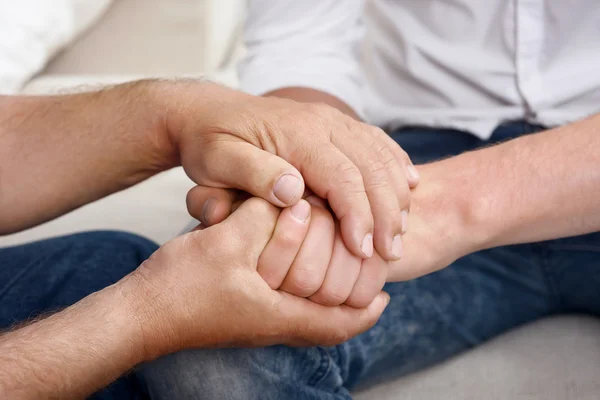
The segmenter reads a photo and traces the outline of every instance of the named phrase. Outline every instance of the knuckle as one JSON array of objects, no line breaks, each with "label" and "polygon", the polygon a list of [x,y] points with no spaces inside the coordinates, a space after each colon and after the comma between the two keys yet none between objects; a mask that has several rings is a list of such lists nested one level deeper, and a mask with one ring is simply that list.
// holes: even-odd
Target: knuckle
[{"label": "knuckle", "polygon": [[349,305],[356,308],[363,308],[367,307],[370,303],[370,299],[368,297],[364,292],[360,291],[361,292],[353,292],[349,297],[346,302]]},{"label": "knuckle", "polygon": [[292,293],[302,297],[306,297],[310,296],[316,292],[319,288],[321,284],[320,280],[317,275],[313,271],[306,269],[298,269],[292,272],[292,277],[289,283],[289,286]]},{"label": "knuckle", "polygon": [[363,188],[364,184],[362,176],[359,170],[355,165],[350,162],[344,162],[346,163],[341,163],[336,166],[332,174],[336,177],[339,184],[348,187],[358,187]]},{"label": "knuckle", "polygon": [[341,304],[345,302],[348,296],[347,291],[335,286],[333,287],[325,286],[320,289],[318,293],[322,302],[329,306],[333,306]]},{"label": "knuckle", "polygon": [[[188,241],[194,241],[198,249],[202,251],[203,256],[210,257],[215,257],[218,259],[222,259],[224,264],[230,263],[246,265],[251,265],[254,260],[254,253],[252,250],[252,244],[246,238],[232,232],[224,227],[221,223],[206,230],[202,231],[191,232],[191,234],[197,234],[196,238],[189,237]],[[222,239],[227,237],[227,241]]]},{"label": "knuckle", "polygon": [[368,165],[368,170],[370,174],[375,175],[379,175],[381,180],[384,177],[388,178],[387,177],[387,168],[385,163],[379,158],[374,158],[376,159],[371,160]]},{"label": "knuckle", "polygon": [[368,125],[367,123],[367,125],[369,128],[370,132],[373,137],[383,137],[388,136],[386,132],[384,130],[377,126],[373,125]]},{"label": "knuckle", "polygon": [[405,165],[413,164],[412,163],[412,161],[410,157],[407,152],[403,150],[400,146],[397,146],[393,151],[394,156],[396,160],[396,161],[400,162]]},{"label": "knuckle", "polygon": [[346,303],[354,307],[359,308],[363,308],[368,306],[382,289],[385,282],[379,282],[379,279],[374,278],[372,282],[366,284],[363,282],[355,287],[350,295],[347,300]]},{"label": "knuckle", "polygon": [[274,238],[275,245],[283,250],[290,250],[298,248],[300,246],[302,239],[302,232],[295,230],[286,230],[278,234]]},{"label": "knuckle", "polygon": [[381,148],[379,152],[379,156],[382,161],[388,169],[396,168],[400,168],[402,164],[401,159],[395,156],[394,151],[388,146],[386,145]]},{"label": "knuckle", "polygon": [[278,269],[272,268],[274,267],[270,265],[259,268],[258,273],[269,286],[274,290],[278,288],[281,282],[281,273]]}]

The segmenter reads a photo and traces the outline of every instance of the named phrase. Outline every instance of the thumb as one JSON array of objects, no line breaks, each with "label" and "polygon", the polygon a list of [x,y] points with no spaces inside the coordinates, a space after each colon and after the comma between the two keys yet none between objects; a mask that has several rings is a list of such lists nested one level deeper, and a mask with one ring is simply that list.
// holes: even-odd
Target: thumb
[{"label": "thumb", "polygon": [[205,153],[205,157],[199,160],[201,167],[196,179],[194,171],[188,171],[191,178],[201,185],[214,187],[239,189],[262,198],[279,207],[284,207],[293,205],[300,199],[304,191],[304,181],[299,171],[285,160],[244,141],[230,141],[221,143]]},{"label": "thumb", "polygon": [[292,345],[335,345],[346,341],[372,327],[378,320],[389,302],[390,298],[388,294],[382,290],[367,307],[359,309],[344,305],[331,307],[318,304],[306,299],[295,296],[285,292],[280,292],[281,298],[279,309],[283,315],[284,335],[289,338]]},{"label": "thumb", "polygon": [[228,244],[235,246],[243,251],[244,254],[257,261],[259,257],[272,235],[280,212],[280,209],[272,205],[268,202],[260,198],[254,197],[245,201],[228,217],[223,222],[208,229],[205,231],[215,230],[219,230],[227,239]]}]

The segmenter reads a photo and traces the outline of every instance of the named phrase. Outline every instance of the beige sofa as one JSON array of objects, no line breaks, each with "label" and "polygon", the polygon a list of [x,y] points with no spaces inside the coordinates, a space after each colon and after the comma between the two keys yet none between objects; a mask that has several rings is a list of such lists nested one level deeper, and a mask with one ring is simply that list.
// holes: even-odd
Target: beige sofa
[{"label": "beige sofa", "polygon": [[[50,63],[44,72],[27,85],[25,92],[36,93],[51,91],[75,85],[115,82],[145,76],[206,75],[235,86],[235,75],[227,58],[234,54],[237,23],[241,8],[239,0],[117,0],[105,16],[88,33]],[[544,320],[516,330],[431,369],[357,393],[356,399],[484,400],[501,399],[530,400],[600,400],[600,321],[583,316],[568,316]],[[190,221],[184,206],[185,193],[193,185],[179,168],[156,177],[135,187],[84,207],[59,219],[22,233],[0,238],[0,246],[71,232],[93,229],[120,229],[135,232],[162,243],[178,234]]]}]

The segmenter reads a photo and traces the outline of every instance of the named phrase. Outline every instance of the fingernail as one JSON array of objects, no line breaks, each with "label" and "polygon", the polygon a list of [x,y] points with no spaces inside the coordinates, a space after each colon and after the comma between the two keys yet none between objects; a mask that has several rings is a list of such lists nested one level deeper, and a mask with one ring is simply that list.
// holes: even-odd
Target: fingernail
[{"label": "fingernail", "polygon": [[385,299],[386,301],[386,306],[390,303],[391,297],[386,291]]},{"label": "fingernail", "polygon": [[420,177],[418,172],[414,166],[412,165],[408,165],[407,168],[407,172],[410,178],[414,181],[418,181]]},{"label": "fingernail", "polygon": [[202,210],[202,215],[204,222],[208,223],[209,221],[209,216],[212,214],[217,203],[217,200],[214,198],[209,198],[204,204]]},{"label": "fingernail", "polygon": [[276,198],[282,202],[288,204],[292,202],[297,196],[301,186],[301,183],[299,178],[291,174],[287,174],[280,177],[273,188],[273,192]]},{"label": "fingernail", "polygon": [[401,258],[403,250],[403,246],[402,239],[401,235],[396,235],[393,240],[392,242],[392,246],[391,250],[393,255],[398,258]]},{"label": "fingernail", "polygon": [[403,233],[407,232],[408,224],[408,211],[404,210],[402,211],[401,212],[401,217],[402,229],[402,233]]},{"label": "fingernail", "polygon": [[369,232],[364,238],[361,245],[361,250],[366,257],[371,257],[373,254],[373,235]]},{"label": "fingernail", "polygon": [[291,213],[294,218],[299,221],[303,223],[308,219],[310,212],[311,207],[310,206],[308,202],[301,200],[300,201],[291,207]]}]

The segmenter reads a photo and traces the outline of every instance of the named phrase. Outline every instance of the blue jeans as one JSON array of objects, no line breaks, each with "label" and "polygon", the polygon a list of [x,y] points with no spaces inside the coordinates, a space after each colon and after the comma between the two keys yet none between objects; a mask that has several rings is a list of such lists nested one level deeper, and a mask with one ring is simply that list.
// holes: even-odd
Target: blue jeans
[{"label": "blue jeans", "polygon": [[[40,241],[18,246],[0,249],[0,330],[7,329],[15,324],[35,317],[62,309],[78,301],[84,297],[116,282],[135,269],[157,249],[157,245],[138,236],[120,232],[90,232]],[[98,400],[119,399],[136,399],[147,398],[144,387],[134,373],[121,378],[105,389],[91,397]]]},{"label": "blue jeans", "polygon": [[[412,281],[388,284],[385,289],[391,294],[391,302],[374,328],[343,344],[333,347],[294,348],[279,346],[255,349],[195,350],[169,355],[141,368],[140,373],[152,398],[163,399],[292,400],[329,399],[351,399],[350,390],[360,385],[367,385],[422,369],[464,351],[514,327],[552,314],[571,313],[600,314],[600,233],[588,235],[546,242],[502,247],[479,252],[460,259],[445,269]],[[516,122],[499,126],[488,142],[459,131],[415,128],[399,130],[391,135],[408,153],[416,163],[431,161],[532,132],[541,128]]]}]

